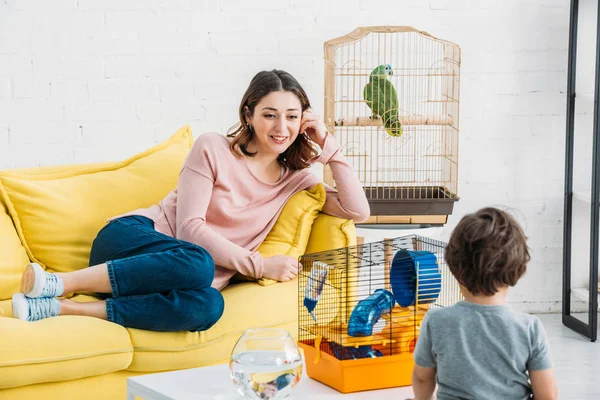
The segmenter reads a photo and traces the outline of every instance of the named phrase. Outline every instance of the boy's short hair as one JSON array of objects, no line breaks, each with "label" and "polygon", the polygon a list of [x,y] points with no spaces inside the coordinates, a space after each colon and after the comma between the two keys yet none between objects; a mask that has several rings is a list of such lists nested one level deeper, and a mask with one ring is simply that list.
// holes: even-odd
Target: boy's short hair
[{"label": "boy's short hair", "polygon": [[514,286],[525,272],[527,263],[531,260],[526,242],[527,238],[520,226],[513,217],[506,212],[492,207],[488,207],[463,217],[452,233],[445,252],[445,260],[450,270],[461,285],[475,295],[493,295],[503,286]]}]

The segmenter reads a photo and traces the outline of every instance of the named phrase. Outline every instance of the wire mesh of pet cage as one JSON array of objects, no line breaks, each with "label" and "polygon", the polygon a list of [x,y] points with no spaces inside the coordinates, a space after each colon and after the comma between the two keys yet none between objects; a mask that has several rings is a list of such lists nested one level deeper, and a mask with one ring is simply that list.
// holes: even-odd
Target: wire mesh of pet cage
[{"label": "wire mesh of pet cage", "polygon": [[[398,238],[305,255],[300,260],[304,268],[299,277],[298,342],[307,352],[320,360],[362,362],[368,359],[372,362],[394,360],[394,368],[404,369],[404,375],[398,372],[397,377],[407,376],[412,370],[412,354],[424,315],[430,308],[450,306],[461,300],[460,288],[444,262],[445,243],[416,235],[410,235]],[[345,367],[333,365],[323,369],[316,366],[308,359],[307,366],[309,375],[344,392],[350,391],[342,384],[332,384],[330,380],[332,369]],[[371,379],[368,383],[368,389],[403,385],[401,381],[394,379],[392,384]],[[362,390],[368,390],[354,382]]]},{"label": "wire mesh of pet cage", "polygon": [[[439,39],[411,27],[393,26],[361,27],[344,36],[327,41],[324,46],[325,56],[325,121],[345,155],[359,176],[371,205],[371,222],[394,222],[389,216],[395,215],[414,216],[401,218],[396,222],[411,223],[431,222],[438,224],[445,223],[458,197],[458,157],[460,48],[455,44]],[[330,168],[325,168],[325,182],[335,186]]]}]

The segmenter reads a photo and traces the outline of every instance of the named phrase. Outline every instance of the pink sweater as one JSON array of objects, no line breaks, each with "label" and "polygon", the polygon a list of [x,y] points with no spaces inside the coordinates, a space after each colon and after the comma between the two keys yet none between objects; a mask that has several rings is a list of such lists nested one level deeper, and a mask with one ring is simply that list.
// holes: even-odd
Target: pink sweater
[{"label": "pink sweater", "polygon": [[[294,171],[287,170],[276,184],[266,183],[260,180],[251,172],[243,158],[236,157],[229,148],[230,139],[217,133],[206,133],[197,138],[182,167],[177,188],[169,193],[159,204],[122,215],[141,215],[154,220],[156,230],[169,236],[199,245],[211,254],[216,264],[215,277],[211,285],[221,291],[236,272],[255,278],[261,278],[263,274],[264,259],[257,251],[276,221],[284,205],[290,197],[301,190],[308,189],[322,181],[307,169]],[[323,212],[334,216],[361,221],[369,217],[371,212],[359,179],[339,150],[332,137],[328,133],[321,155],[310,161],[329,165],[339,191],[326,186],[327,197]]]}]

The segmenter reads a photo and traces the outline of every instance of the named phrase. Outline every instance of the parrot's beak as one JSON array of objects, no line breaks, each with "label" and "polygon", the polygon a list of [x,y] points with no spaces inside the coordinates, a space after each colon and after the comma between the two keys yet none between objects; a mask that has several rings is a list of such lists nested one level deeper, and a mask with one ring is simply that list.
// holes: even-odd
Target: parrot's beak
[{"label": "parrot's beak", "polygon": [[390,69],[389,75],[393,75],[393,71],[391,70]]}]

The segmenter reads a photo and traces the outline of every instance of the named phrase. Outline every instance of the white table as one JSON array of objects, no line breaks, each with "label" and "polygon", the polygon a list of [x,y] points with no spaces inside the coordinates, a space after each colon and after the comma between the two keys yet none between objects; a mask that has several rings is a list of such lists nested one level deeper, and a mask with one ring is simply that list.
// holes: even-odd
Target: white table
[{"label": "white table", "polygon": [[[127,379],[127,400],[134,400],[135,395],[147,400],[198,400],[202,399],[229,400],[240,400],[244,398],[237,391],[230,377],[228,364],[222,364],[214,366],[132,377]],[[407,387],[343,394],[319,382],[308,377],[306,371],[288,399],[336,399],[341,398],[351,400],[372,400],[397,399],[401,400],[413,397],[412,387]]]}]

